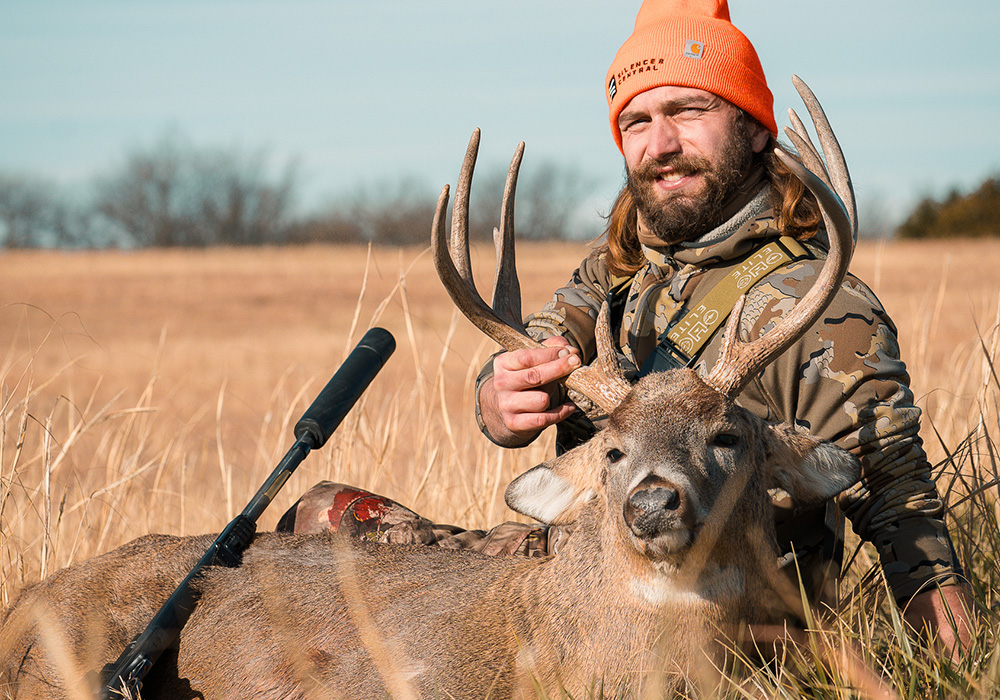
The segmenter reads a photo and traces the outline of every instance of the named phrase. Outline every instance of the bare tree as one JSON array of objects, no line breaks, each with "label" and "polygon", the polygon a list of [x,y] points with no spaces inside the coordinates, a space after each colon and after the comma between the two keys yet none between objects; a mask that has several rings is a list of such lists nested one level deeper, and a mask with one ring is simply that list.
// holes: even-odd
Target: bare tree
[{"label": "bare tree", "polygon": [[413,177],[405,177],[394,183],[386,182],[359,186],[351,193],[336,200],[326,212],[308,220],[296,228],[294,240],[301,241],[344,242],[349,241],[374,243],[384,245],[425,245],[433,215],[435,203],[433,193],[426,184]]},{"label": "bare tree", "polygon": [[523,218],[519,230],[523,237],[531,239],[555,239],[580,238],[579,232],[573,230],[573,218],[582,203],[594,190],[597,180],[583,175],[574,166],[562,166],[547,160],[533,170],[527,172],[526,184],[521,191],[521,210]]},{"label": "bare tree", "polygon": [[196,225],[202,239],[229,245],[255,245],[284,242],[287,233],[288,217],[294,183],[294,169],[289,165],[277,183],[266,182],[266,164],[263,155],[242,156],[238,153],[220,151],[199,154],[196,170],[197,178],[203,188]]},{"label": "bare tree", "polygon": [[[434,196],[424,183],[412,177],[405,177],[395,182],[382,182],[358,188],[332,205],[326,213],[309,219],[296,226],[292,239],[301,242],[330,242],[359,241],[390,245],[424,245],[434,209]],[[525,176],[519,188],[521,203],[516,213],[518,236],[530,239],[580,238],[580,232],[574,230],[573,219],[583,201],[594,189],[594,179],[581,176],[575,169],[545,162]],[[493,167],[478,180],[470,204],[470,240],[491,241],[493,228],[499,224],[500,211],[496,204],[502,198],[507,167]],[[595,232],[586,231],[583,235],[588,236]]]},{"label": "bare tree", "polygon": [[54,189],[52,185],[26,176],[0,173],[0,235],[4,246],[10,248],[38,247],[50,231],[55,204]]},{"label": "bare tree", "polygon": [[249,155],[236,151],[200,149],[180,143],[176,137],[167,137],[152,149],[136,152],[129,156],[121,170],[98,184],[96,208],[102,216],[121,229],[135,246],[162,246],[253,245],[285,242],[294,187],[294,168],[290,165],[276,182],[267,181],[265,156],[260,153]]},{"label": "bare tree", "polygon": [[[539,240],[570,239],[593,236],[596,232],[589,231],[581,233],[575,229],[574,218],[584,200],[595,190],[596,179],[580,174],[576,167],[560,165],[551,161],[544,161],[533,168],[526,166],[518,190],[518,204],[515,223],[519,238]],[[492,228],[498,225],[500,212],[496,204],[502,198],[506,176],[506,167],[494,167],[477,181],[477,192],[473,192],[470,209],[470,239],[475,240],[492,240]]]},{"label": "bare tree", "polygon": [[[95,181],[92,194],[86,203],[75,202],[49,183],[21,176],[0,174],[0,244],[9,247],[44,246],[87,247],[125,246],[150,247],[281,244],[291,242],[369,242],[385,245],[424,245],[434,210],[434,189],[413,176],[361,186],[339,199],[324,212],[304,218],[293,218],[292,206],[297,180],[292,163],[275,176],[263,152],[247,153],[232,149],[196,148],[176,135],[167,135],[152,147],[133,150],[115,171]],[[575,168],[544,162],[526,172],[521,184],[521,204],[516,216],[519,236],[530,239],[580,238],[596,233],[578,230],[574,218],[594,187],[594,179],[581,176]],[[470,207],[470,233],[472,240],[489,241],[500,217],[496,205],[503,193],[506,167],[488,168],[478,182]]]}]

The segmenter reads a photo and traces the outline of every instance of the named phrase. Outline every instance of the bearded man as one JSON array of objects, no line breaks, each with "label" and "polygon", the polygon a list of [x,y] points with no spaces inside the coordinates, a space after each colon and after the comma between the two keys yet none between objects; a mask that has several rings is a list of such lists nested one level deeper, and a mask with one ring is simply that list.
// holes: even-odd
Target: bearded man
[{"label": "bearded man", "polygon": [[[644,0],[634,30],[613,61],[605,82],[612,134],[625,159],[627,181],[609,215],[605,244],[589,255],[548,305],[527,319],[527,330],[547,347],[498,354],[486,365],[477,382],[477,417],[486,436],[503,447],[524,447],[548,426],[557,425],[557,447],[565,450],[592,436],[595,427],[564,395],[559,380],[596,355],[595,324],[602,303],[610,304],[614,339],[630,377],[686,365],[704,375],[714,365],[722,344],[722,322],[739,295],[730,294],[713,333],[698,341],[690,335],[691,314],[739,268],[751,283],[740,327],[744,339],[759,337],[782,318],[813,283],[828,248],[817,204],[800,182],[773,155],[777,131],[770,92],[753,45],[731,24],[726,0]],[[854,453],[862,463],[862,480],[824,508],[802,512],[780,495],[775,504],[782,567],[800,576],[812,599],[833,602],[831,583],[839,572],[844,514],[857,534],[875,546],[891,589],[912,625],[935,632],[952,652],[970,636],[959,569],[943,519],[943,510],[918,433],[919,409],[915,407],[891,320],[869,287],[849,274],[823,319],[752,381],[736,400],[763,419],[794,425]],[[380,539],[473,548],[491,554],[553,554],[566,534],[561,528],[507,523],[486,533],[434,525],[386,499],[338,485],[319,486],[290,511],[284,528],[296,521],[378,530]]]}]

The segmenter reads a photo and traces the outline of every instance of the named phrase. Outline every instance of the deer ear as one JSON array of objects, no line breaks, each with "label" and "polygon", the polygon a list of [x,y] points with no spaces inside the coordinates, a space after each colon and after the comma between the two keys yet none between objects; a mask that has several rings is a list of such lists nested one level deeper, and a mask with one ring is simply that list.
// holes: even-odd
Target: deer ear
[{"label": "deer ear", "polygon": [[772,455],[773,463],[773,478],[776,484],[789,493],[799,506],[807,506],[820,503],[833,497],[857,482],[861,475],[860,464],[854,455],[828,442],[797,432],[785,423],[768,427],[775,438],[775,447]]},{"label": "deer ear", "polygon": [[566,524],[575,521],[581,507],[596,496],[596,485],[593,481],[593,464],[588,458],[590,452],[585,444],[562,455],[532,468],[512,481],[505,492],[505,501],[512,510],[550,525]]}]

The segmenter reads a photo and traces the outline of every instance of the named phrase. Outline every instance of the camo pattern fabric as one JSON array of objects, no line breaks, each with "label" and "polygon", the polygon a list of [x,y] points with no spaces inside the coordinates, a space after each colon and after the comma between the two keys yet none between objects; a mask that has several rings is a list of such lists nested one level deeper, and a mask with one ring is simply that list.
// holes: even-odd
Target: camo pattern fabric
[{"label": "camo pattern fabric", "polygon": [[[905,365],[900,358],[895,326],[872,291],[861,281],[849,274],[823,319],[769,366],[737,398],[738,403],[766,420],[791,424],[853,452],[862,463],[862,480],[836,500],[860,537],[874,544],[894,596],[901,602],[934,584],[954,583],[960,573],[943,519],[944,512],[918,432],[920,413],[914,402]],[[736,216],[734,233],[703,245],[687,244],[664,250],[646,249],[648,264],[629,280],[614,279],[607,270],[605,252],[597,250],[587,257],[549,304],[527,319],[527,330],[538,339],[560,334],[581,350],[585,363],[593,361],[596,351],[594,328],[600,306],[615,287],[628,285],[624,307],[615,335],[627,372],[635,376],[656,347],[658,337],[725,276],[739,268],[747,254],[779,235],[770,206],[760,207],[759,197]],[[823,235],[803,244],[819,259],[798,260],[761,276],[749,292],[739,330],[743,340],[759,337],[781,320],[812,285],[826,255]],[[793,547],[797,555],[815,550],[823,536],[823,510],[802,512],[787,503],[776,509],[779,541],[785,560]],[[725,323],[707,342],[694,368],[704,376],[718,358]],[[489,362],[480,377],[480,384],[493,373]],[[753,268],[740,271],[754,276]]]}]

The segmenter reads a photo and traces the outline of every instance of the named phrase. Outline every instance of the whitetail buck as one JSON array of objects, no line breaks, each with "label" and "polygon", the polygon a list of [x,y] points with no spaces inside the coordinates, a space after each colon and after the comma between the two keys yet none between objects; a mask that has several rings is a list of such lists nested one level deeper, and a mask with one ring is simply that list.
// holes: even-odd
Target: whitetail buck
[{"label": "whitetail buck", "polygon": [[[770,360],[816,320],[843,279],[852,246],[852,199],[841,153],[813,96],[803,89],[844,207],[812,145],[799,144],[813,173],[782,153],[783,159],[819,199],[833,246],[817,284],[778,328],[749,345],[736,340],[740,309],[731,316],[724,355],[706,379],[686,369],[646,376],[632,388],[606,359],[614,357],[603,312],[599,366],[578,369],[566,382],[609,413],[609,425],[590,442],[518,477],[506,491],[511,508],[551,523],[576,523],[574,532],[560,555],[542,560],[488,557],[469,552],[347,541],[334,535],[259,535],[238,568],[212,569],[199,584],[201,599],[173,651],[146,677],[145,698],[453,697],[478,699],[559,695],[564,688],[575,696],[658,693],[695,674],[717,656],[712,640],[743,635],[747,624],[768,621],[776,552],[767,488],[778,485],[804,505],[829,498],[859,478],[857,461],[846,453],[784,425],[769,425],[735,404],[731,397]],[[183,538],[153,535],[61,571],[23,592],[5,618],[0,636],[0,687],[15,698],[86,698],[97,688],[93,673],[118,656],[204,551],[212,537]],[[498,236],[498,280],[493,311],[475,292],[468,260],[468,196],[478,141],[475,133],[465,160],[456,196],[450,247],[443,228],[449,192],[442,191],[434,223],[435,260],[448,292],[466,315],[507,349],[534,346],[521,327],[512,257],[513,192],[521,149],[511,167]]]}]

